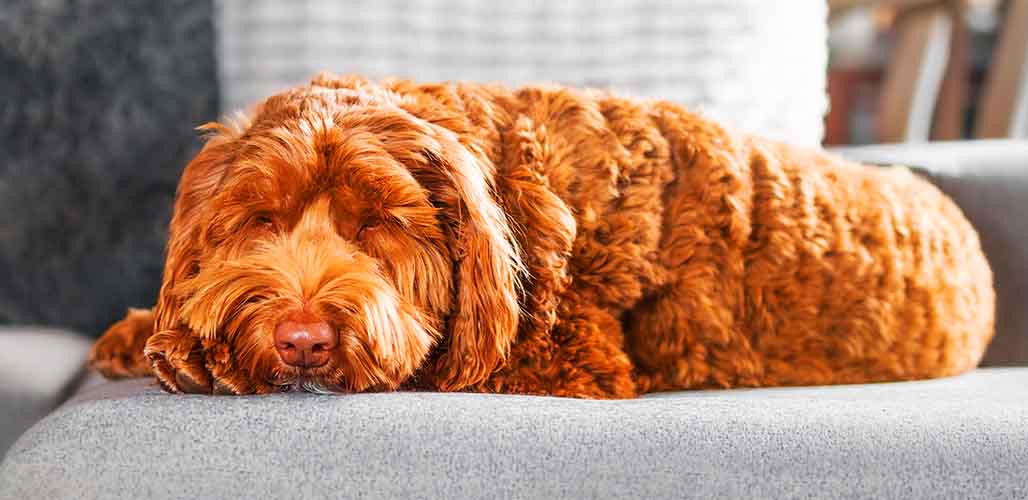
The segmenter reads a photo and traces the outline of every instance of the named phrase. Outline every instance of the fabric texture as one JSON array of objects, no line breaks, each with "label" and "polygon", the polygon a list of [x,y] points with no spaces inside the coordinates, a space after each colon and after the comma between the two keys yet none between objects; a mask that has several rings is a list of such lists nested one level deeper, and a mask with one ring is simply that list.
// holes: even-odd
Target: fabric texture
[{"label": "fabric texture", "polygon": [[123,314],[128,306],[149,306],[155,297],[163,264],[163,251],[174,192],[181,169],[201,144],[194,126],[217,117],[217,97],[211,0],[153,2],[94,0],[4,1],[0,1],[0,203],[0,304],[0,323],[61,325],[95,335]]},{"label": "fabric texture", "polygon": [[0,327],[0,456],[17,439],[19,435],[61,403],[70,393],[84,371],[84,363],[91,341],[80,336],[63,330],[37,327]]},{"label": "fabric texture", "polygon": [[912,166],[926,176],[957,203],[979,234],[982,246],[992,268],[997,296],[996,334],[983,360],[984,365],[1022,366],[1028,363],[1028,309],[1024,306],[1028,291],[1028,224],[1024,221],[1028,210],[1028,141],[1006,140],[984,140],[946,143],[887,145],[842,148],[835,151],[851,159],[882,164],[903,164]]},{"label": "fabric texture", "polygon": [[216,1],[223,110],[229,111],[248,107],[263,97],[305,81],[317,72],[360,73],[373,78],[397,76],[424,81],[449,80],[498,81],[512,85],[549,80],[567,85],[612,88],[622,94],[667,99],[703,111],[747,130],[811,146],[820,142],[827,103],[825,92],[827,53],[827,3],[823,0],[792,0],[784,3],[761,0],[650,0],[639,2],[550,1],[480,2],[473,0],[362,0],[343,2],[308,0],[294,2],[235,0]]},{"label": "fabric texture", "polygon": [[784,498],[1021,498],[1028,495],[1028,422],[1028,368],[984,369],[956,378],[872,385],[665,393],[634,400],[607,401],[454,393],[385,393],[336,396],[292,394],[263,397],[176,396],[162,393],[147,380],[92,384],[21,438],[0,467],[0,498]]}]

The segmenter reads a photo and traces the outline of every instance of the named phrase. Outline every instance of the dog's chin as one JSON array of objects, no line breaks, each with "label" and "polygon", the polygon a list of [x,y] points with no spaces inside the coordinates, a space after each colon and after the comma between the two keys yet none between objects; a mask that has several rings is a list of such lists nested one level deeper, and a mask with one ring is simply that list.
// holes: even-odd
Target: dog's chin
[{"label": "dog's chin", "polygon": [[262,372],[252,372],[252,376],[275,388],[275,392],[302,392],[322,394],[349,394],[367,392],[374,392],[398,389],[413,373],[405,370],[398,372],[380,365],[361,365],[362,361],[351,357],[337,356],[324,366],[313,368],[301,368],[289,366],[279,360]]},{"label": "dog's chin", "polygon": [[345,390],[338,384],[334,383],[330,383],[323,379],[318,377],[299,376],[288,381],[278,382],[275,385],[279,387],[280,391],[286,393],[336,394],[341,394],[350,392]]},{"label": "dog's chin", "polygon": [[288,366],[283,363],[279,363],[268,373],[262,377],[267,383],[277,388],[277,392],[291,393],[296,392],[301,392],[321,394],[337,394],[353,392],[346,381],[341,379],[340,371],[332,367],[333,363],[317,368],[296,368]]},{"label": "dog's chin", "polygon": [[262,378],[271,385],[277,388],[277,392],[290,393],[340,394],[353,392],[352,384],[343,379],[341,371],[333,367],[334,361],[325,366],[314,368],[296,368],[280,363]]}]

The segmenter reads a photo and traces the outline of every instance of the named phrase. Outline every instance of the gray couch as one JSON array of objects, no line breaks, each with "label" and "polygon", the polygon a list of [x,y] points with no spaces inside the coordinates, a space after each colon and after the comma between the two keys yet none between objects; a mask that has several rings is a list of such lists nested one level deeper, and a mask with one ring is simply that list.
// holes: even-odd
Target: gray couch
[{"label": "gray couch", "polygon": [[[0,498],[315,498],[448,497],[757,498],[771,497],[852,498],[1028,498],[1028,366],[1028,338],[1028,143],[999,141],[908,146],[882,146],[841,150],[844,155],[875,162],[917,164],[960,204],[978,229],[994,269],[999,295],[997,337],[986,358],[990,366],[960,377],[918,382],[826,387],[663,393],[626,401],[587,401],[552,398],[463,394],[395,393],[325,396],[289,394],[266,397],[175,396],[162,393],[146,380],[107,382],[89,377],[71,398],[31,428],[9,449],[0,469]],[[76,382],[85,343],[59,345],[0,331],[0,369],[16,358],[24,369],[0,374],[0,422],[13,422],[9,416],[46,411]],[[60,364],[54,362],[58,350],[65,358]]]}]

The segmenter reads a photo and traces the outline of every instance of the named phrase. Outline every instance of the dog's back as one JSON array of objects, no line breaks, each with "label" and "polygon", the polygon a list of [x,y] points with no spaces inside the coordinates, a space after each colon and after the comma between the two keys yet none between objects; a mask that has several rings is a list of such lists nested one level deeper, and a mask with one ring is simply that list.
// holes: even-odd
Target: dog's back
[{"label": "dog's back", "polygon": [[527,297],[535,301],[524,329],[545,327],[546,312],[562,310],[555,305],[568,300],[599,306],[623,323],[625,349],[632,360],[640,392],[678,388],[851,383],[946,376],[973,368],[980,359],[993,331],[994,299],[991,274],[976,233],[956,205],[932,185],[903,168],[878,168],[855,164],[821,152],[805,150],[739,134],[667,102],[628,100],[604,93],[538,85],[515,90],[465,84],[445,90],[463,98],[463,113],[473,113],[470,136],[480,141],[496,165],[497,194],[518,227],[521,246],[531,270]]}]

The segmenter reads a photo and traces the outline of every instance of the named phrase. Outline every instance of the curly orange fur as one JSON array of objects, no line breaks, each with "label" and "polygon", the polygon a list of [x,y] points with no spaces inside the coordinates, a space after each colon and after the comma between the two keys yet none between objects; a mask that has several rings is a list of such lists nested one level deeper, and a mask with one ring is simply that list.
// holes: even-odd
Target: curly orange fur
[{"label": "curly orange fur", "polygon": [[[166,270],[151,325],[135,312],[101,338],[94,352],[95,366],[108,375],[140,374],[143,358],[123,355],[145,343],[146,359],[166,389],[177,392],[262,393],[289,388],[336,391],[388,390],[401,387],[617,398],[670,389],[868,382],[938,377],[974,368],[992,335],[994,300],[990,271],[974,231],[955,205],[931,185],[902,168],[873,168],[734,132],[668,102],[635,101],[600,92],[539,85],[516,89],[467,83],[433,84],[322,75],[309,84],[269,98],[236,124],[206,126],[214,135],[182,174],[171,231]],[[339,332],[340,344],[331,363],[316,369],[289,368],[277,358],[270,337],[277,321],[299,314],[327,321]]]}]

